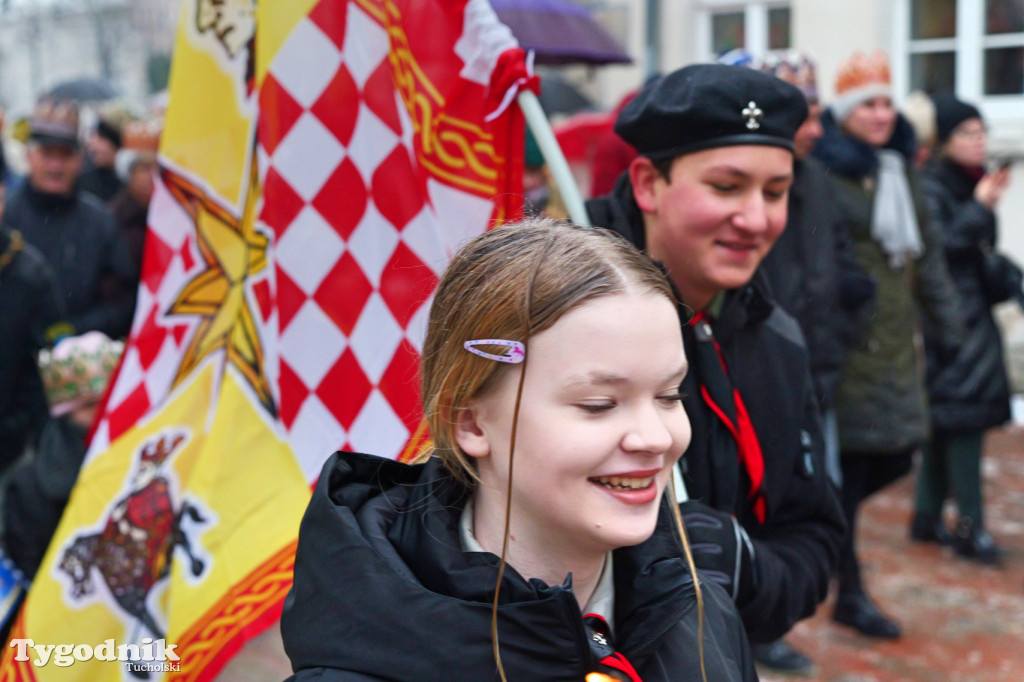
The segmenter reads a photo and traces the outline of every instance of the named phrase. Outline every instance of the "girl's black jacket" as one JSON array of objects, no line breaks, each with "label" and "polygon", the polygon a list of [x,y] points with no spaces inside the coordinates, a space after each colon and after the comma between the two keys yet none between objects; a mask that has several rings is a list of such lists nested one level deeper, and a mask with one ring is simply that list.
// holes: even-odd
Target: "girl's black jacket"
[{"label": "girl's black jacket", "polygon": [[955,432],[975,432],[1001,425],[1010,419],[1010,385],[1004,361],[1002,338],[992,310],[993,304],[986,293],[984,271],[985,255],[996,250],[997,232],[996,215],[973,197],[978,180],[947,159],[936,159],[923,172],[923,189],[934,226],[941,236],[950,276],[959,294],[964,326],[968,331],[965,341],[955,354],[941,352],[941,330],[931,323],[925,327],[930,415],[933,429]]},{"label": "girl's black jacket", "polygon": [[[491,642],[491,602],[496,581],[498,559],[492,554],[461,551],[458,524],[469,491],[434,460],[422,465],[408,465],[367,455],[338,452],[327,461],[301,525],[292,590],[286,599],[282,620],[283,641],[296,675],[290,679],[337,681],[390,680],[412,682],[498,679]],[[671,516],[665,503],[654,536],[641,545],[615,550],[615,648],[633,664],[644,682],[701,679],[698,651],[698,612],[693,581],[673,535]],[[597,667],[569,577],[562,586],[524,579],[508,567],[503,578],[498,623],[502,660],[508,681],[580,681]],[[740,620],[729,598],[717,585],[702,580],[705,604],[704,647],[708,682],[757,679]]]}]

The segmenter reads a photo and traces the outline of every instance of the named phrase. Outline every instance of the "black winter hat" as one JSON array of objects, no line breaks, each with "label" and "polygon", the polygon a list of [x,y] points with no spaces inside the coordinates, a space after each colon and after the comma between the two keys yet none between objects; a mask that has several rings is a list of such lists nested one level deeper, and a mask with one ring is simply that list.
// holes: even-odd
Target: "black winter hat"
[{"label": "black winter hat", "polygon": [[956,127],[965,121],[974,118],[982,119],[980,111],[974,106],[968,103],[964,102],[949,94],[940,94],[933,98],[935,108],[937,141],[941,144],[946,142],[952,134]]},{"label": "black winter hat", "polygon": [[617,134],[636,148],[640,155],[657,160],[717,147],[743,145],[764,145],[781,147],[792,151],[794,134],[807,118],[808,110],[806,99],[799,89],[777,78],[746,67],[717,64],[698,64],[688,66],[666,75],[649,84],[620,112],[614,128]]},{"label": "black winter hat", "polygon": [[113,124],[101,118],[96,125],[95,131],[97,135],[108,140],[112,144],[119,149],[122,147],[122,138],[121,131]]}]

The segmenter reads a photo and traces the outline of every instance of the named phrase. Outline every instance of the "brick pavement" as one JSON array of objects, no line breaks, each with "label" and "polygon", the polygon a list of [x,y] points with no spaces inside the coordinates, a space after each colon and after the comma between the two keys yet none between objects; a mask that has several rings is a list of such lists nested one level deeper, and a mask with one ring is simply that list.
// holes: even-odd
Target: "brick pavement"
[{"label": "brick pavement", "polygon": [[[832,595],[813,618],[798,625],[787,639],[815,660],[818,673],[809,679],[827,682],[1021,682],[1024,678],[1024,428],[1012,427],[989,433],[983,467],[989,529],[1010,554],[1005,566],[999,569],[980,566],[955,557],[950,549],[912,543],[906,537],[912,507],[913,475],[879,494],[865,505],[859,531],[860,549],[866,584],[880,606],[901,622],[905,635],[900,641],[878,643],[830,621]],[[762,682],[779,682],[788,678],[762,674]]]}]

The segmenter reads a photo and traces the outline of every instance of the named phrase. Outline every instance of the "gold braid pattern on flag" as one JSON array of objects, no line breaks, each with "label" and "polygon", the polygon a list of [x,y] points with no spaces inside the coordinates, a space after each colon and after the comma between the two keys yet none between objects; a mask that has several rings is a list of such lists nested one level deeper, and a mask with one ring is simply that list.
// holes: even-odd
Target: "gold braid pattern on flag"
[{"label": "gold braid pattern on flag", "polygon": [[446,103],[442,95],[430,81],[420,67],[411,51],[398,7],[389,0],[356,0],[357,4],[381,23],[388,33],[391,44],[389,59],[392,65],[395,85],[412,120],[419,142],[415,147],[418,162],[434,176],[448,183],[482,196],[491,197],[498,192],[499,169],[505,164],[505,159],[497,154],[492,135],[484,131],[478,126],[451,116],[444,109]]},{"label": "gold braid pattern on flag", "polygon": [[398,458],[398,461],[407,463],[413,461],[422,454],[433,447],[433,442],[428,431],[427,421],[422,418],[415,432],[411,435],[407,444]]},{"label": "gold braid pattern on flag", "polygon": [[258,620],[269,612],[273,611],[275,620],[292,583],[297,539],[287,545],[223,596],[207,613],[177,638],[180,671],[169,674],[168,680],[190,682],[210,677],[204,674],[207,665],[220,654],[223,647],[240,633],[242,629]]}]

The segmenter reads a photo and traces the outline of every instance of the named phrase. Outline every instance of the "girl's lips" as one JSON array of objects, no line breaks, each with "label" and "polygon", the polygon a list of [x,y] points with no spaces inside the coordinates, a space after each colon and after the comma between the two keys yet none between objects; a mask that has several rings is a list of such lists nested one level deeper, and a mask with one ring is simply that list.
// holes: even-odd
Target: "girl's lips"
[{"label": "girl's lips", "polygon": [[632,489],[611,487],[600,483],[595,480],[591,479],[590,482],[604,492],[610,495],[620,502],[630,505],[643,505],[652,503],[657,499],[658,491],[658,486],[654,484],[655,479],[652,477],[646,487],[637,489]]},{"label": "girl's lips", "polygon": [[656,476],[663,470],[661,468],[621,473],[612,475],[590,477],[589,481],[621,502],[634,505],[647,504],[656,499],[658,491],[656,483]]}]

